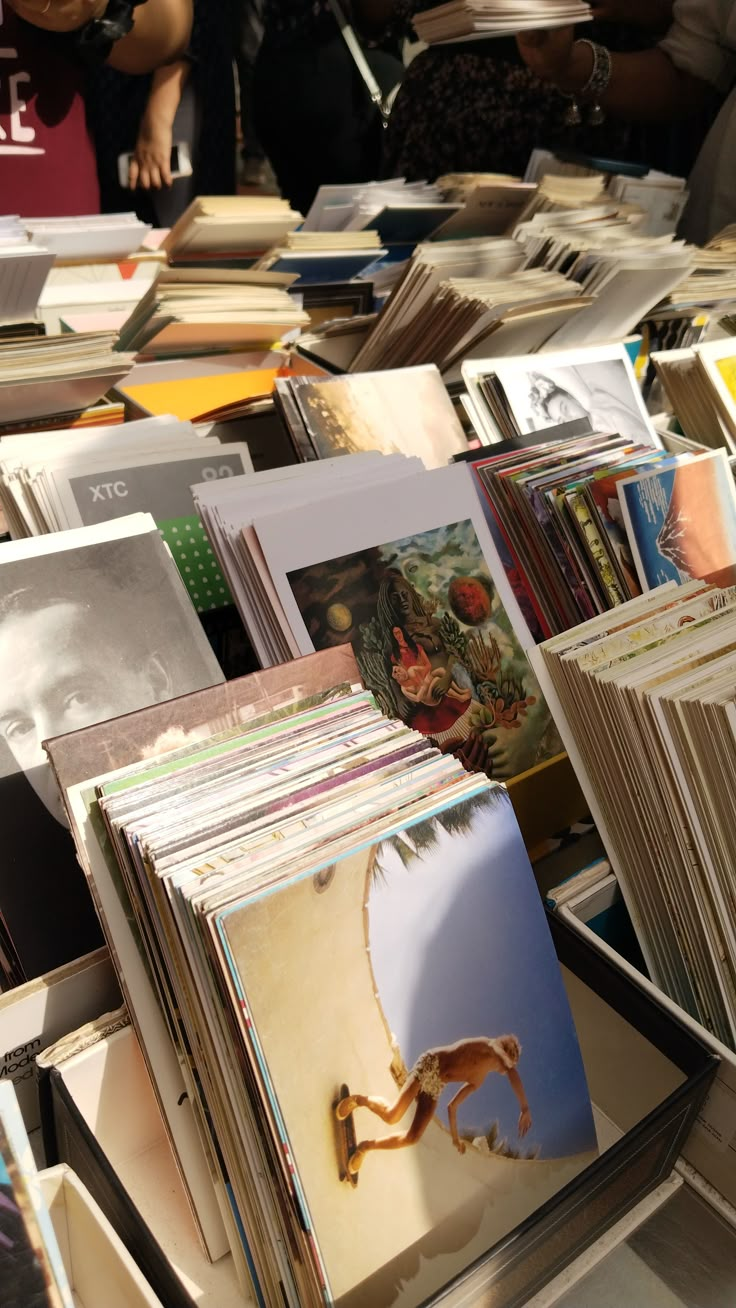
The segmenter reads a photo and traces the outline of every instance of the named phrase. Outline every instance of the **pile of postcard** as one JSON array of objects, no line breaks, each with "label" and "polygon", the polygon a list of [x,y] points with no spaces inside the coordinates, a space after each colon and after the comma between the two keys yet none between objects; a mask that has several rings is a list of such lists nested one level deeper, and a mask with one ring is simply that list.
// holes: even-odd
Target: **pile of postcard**
[{"label": "pile of postcard", "polygon": [[703,307],[728,313],[736,301],[736,226],[729,226],[712,238],[705,247],[694,249],[694,266],[689,276],[671,293],[670,302],[674,308]]},{"label": "pile of postcard", "polygon": [[571,210],[556,206],[532,213],[534,200],[513,234],[525,250],[525,266],[558,271],[564,268],[567,278],[580,285],[581,293],[594,299],[592,304],[556,332],[555,344],[561,347],[622,338],[634,330],[640,320],[682,283],[694,266],[695,249],[669,236],[648,236],[641,228],[642,209],[630,213],[620,200],[609,199],[607,192],[599,204]]},{"label": "pile of postcard", "polygon": [[643,167],[630,174],[602,173],[591,164],[559,156],[546,149],[536,148],[530,156],[524,180],[539,183],[538,208],[550,209],[553,195],[556,207],[578,208],[581,204],[597,203],[606,198],[616,202],[623,212],[631,214],[640,232],[652,236],[670,235],[675,231],[688,198],[686,179],[653,169],[647,170]]},{"label": "pile of postcard", "polygon": [[113,261],[125,259],[138,250],[151,229],[150,225],[140,221],[134,212],[126,212],[62,217],[22,218],[22,225],[31,240],[53,253],[57,261],[91,262],[104,260]]},{"label": "pile of postcard", "polygon": [[166,235],[161,247],[171,263],[208,261],[235,258],[254,259],[283,239],[286,233],[301,225],[302,216],[290,208],[287,201],[274,196],[230,196],[196,197]]},{"label": "pile of postcard", "polygon": [[117,349],[117,335],[110,331],[0,341],[0,419],[3,423],[76,412],[93,405],[130,371],[134,357]]},{"label": "pile of postcard", "polygon": [[523,251],[516,242],[505,237],[476,240],[439,242],[418,246],[351,365],[351,371],[434,363],[444,372],[475,351],[505,353],[504,340],[511,354],[538,348],[569,318],[591,301],[580,299],[580,287],[560,273],[543,270],[523,270]]},{"label": "pile of postcard", "polygon": [[23,324],[34,320],[39,300],[55,257],[40,239],[38,242],[29,240],[24,228],[15,216],[0,216],[0,326],[15,323]]},{"label": "pile of postcard", "polygon": [[222,681],[222,674],[171,555],[151,515],[142,513],[88,527],[3,544],[0,551],[0,804],[3,815],[3,857],[0,872],[0,979],[31,980],[100,946],[99,923],[70,841],[61,801],[41,746],[44,739]]},{"label": "pile of postcard", "polygon": [[736,341],[732,336],[686,348],[653,352],[651,359],[682,430],[687,437],[714,448],[723,448],[736,455]]},{"label": "pile of postcard", "polygon": [[449,2],[414,15],[413,24],[418,39],[428,44],[442,43],[489,37],[510,36],[520,31],[556,28],[590,21],[592,15],[589,6],[579,0],[531,0],[531,4],[518,0],[449,0]]},{"label": "pile of postcard", "polygon": [[[678,587],[670,582],[616,610],[614,623],[604,615],[548,642],[536,651],[535,662],[549,694],[555,696],[557,719],[628,904],[652,980],[731,1048],[736,1038],[736,947],[733,873],[734,789],[730,782],[736,761],[733,693],[736,638],[736,591],[693,581]],[[688,513],[688,502],[671,499],[672,526]],[[733,525],[724,519],[711,524],[709,534],[733,535]]]},{"label": "pile of postcard", "polygon": [[173,556],[197,610],[203,612],[230,603],[230,597],[195,512],[190,487],[203,480],[233,477],[253,470],[247,444],[230,442],[223,446],[216,436],[202,437],[190,423],[167,417],[157,417],[107,428],[30,433],[0,438],[0,504],[13,538],[42,535],[102,523],[137,512],[151,513]]},{"label": "pile of postcard", "polygon": [[296,275],[282,272],[205,268],[169,268],[161,270],[122,328],[120,334],[120,349],[153,357],[168,357],[240,349],[265,349],[310,321],[308,316],[287,292]]},{"label": "pile of postcard", "polygon": [[646,218],[639,230],[653,237],[667,235],[675,232],[689,197],[686,179],[650,169],[643,177],[632,177],[616,173],[609,181],[608,194],[626,205],[635,205],[644,210]]},{"label": "pile of postcard", "polygon": [[[387,1302],[399,1277],[408,1308],[428,1301],[580,1172],[596,1153],[596,1138],[583,1067],[557,961],[524,845],[506,789],[468,772],[409,724],[384,716],[374,695],[360,686],[350,651],[333,650],[255,679],[254,689],[237,683],[107,725],[107,744],[94,729],[49,744],[83,865],[95,887],[131,1012],[164,1109],[194,1208],[217,1248],[217,1210],[238,1268],[253,1284],[257,1302],[289,1307]],[[405,683],[418,683],[419,647],[411,641],[394,656]],[[470,1078],[474,1089],[446,1107],[443,1088]],[[185,1122],[196,1123],[200,1135],[186,1139]],[[451,679],[442,697],[462,693]]]}]

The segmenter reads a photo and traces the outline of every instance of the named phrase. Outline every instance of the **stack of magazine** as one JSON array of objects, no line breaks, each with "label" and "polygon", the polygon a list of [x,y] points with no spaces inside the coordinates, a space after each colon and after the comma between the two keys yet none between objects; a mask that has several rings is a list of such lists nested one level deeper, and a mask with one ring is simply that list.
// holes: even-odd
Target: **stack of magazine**
[{"label": "stack of magazine", "polygon": [[323,687],[243,723],[221,711],[239,698],[239,683],[107,726],[113,746],[100,756],[95,730],[50,744],[81,856],[95,889],[155,1084],[175,1122],[182,1170],[203,1219],[208,1186],[196,1183],[193,1151],[182,1144],[182,1100],[163,1068],[178,1069],[214,1180],[229,1245],[261,1302],[303,1305],[389,1303],[400,1284],[406,1305],[426,1303],[577,1174],[595,1156],[596,1138],[582,1063],[557,961],[510,799],[504,789],[470,774],[408,725],[382,714],[372,693],[355,688],[355,666],[347,650],[329,652],[282,670],[293,688]]}]

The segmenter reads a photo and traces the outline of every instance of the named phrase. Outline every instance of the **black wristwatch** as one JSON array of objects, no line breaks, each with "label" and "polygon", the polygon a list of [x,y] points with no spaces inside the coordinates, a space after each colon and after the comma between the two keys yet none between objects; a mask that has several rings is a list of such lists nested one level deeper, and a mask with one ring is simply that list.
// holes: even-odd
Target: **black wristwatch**
[{"label": "black wristwatch", "polygon": [[131,31],[134,23],[133,10],[147,0],[108,0],[106,11],[102,17],[91,20],[73,33],[73,45],[80,57],[87,62],[95,64],[104,63],[109,57],[114,45]]}]

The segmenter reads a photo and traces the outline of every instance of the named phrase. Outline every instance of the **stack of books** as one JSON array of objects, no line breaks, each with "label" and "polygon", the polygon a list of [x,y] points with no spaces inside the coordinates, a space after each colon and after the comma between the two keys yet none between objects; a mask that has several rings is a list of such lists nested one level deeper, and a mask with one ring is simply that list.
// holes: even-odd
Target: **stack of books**
[{"label": "stack of books", "polygon": [[[596,1137],[583,1066],[557,959],[508,793],[481,776],[471,776],[413,728],[383,715],[372,694],[358,688],[351,655],[334,650],[286,669],[293,701],[263,709],[256,683],[251,721],[222,723],[223,694],[202,695],[107,727],[113,750],[99,752],[98,733],[76,738],[76,782],[62,786],[79,853],[98,895],[136,1027],[166,1113],[173,1112],[181,1169],[204,1223],[216,1198],[233,1257],[260,1302],[308,1305],[387,1301],[399,1277],[411,1308],[431,1299],[583,1169],[596,1154]],[[182,1138],[183,1103],[198,1126],[199,1159],[209,1158],[214,1189]],[[68,772],[73,736],[48,746],[59,775]],[[444,1088],[461,1082],[467,1092],[445,1107]],[[165,720],[180,724],[176,744],[160,732]],[[172,1100],[178,1085],[164,1074],[167,1060],[187,1096]],[[357,1224],[371,1239],[348,1239]],[[535,964],[520,970],[521,951]],[[561,1093],[549,1096],[550,1075]]]},{"label": "stack of books", "polygon": [[371,229],[362,231],[300,231],[289,233],[282,244],[273,248],[257,264],[257,268],[295,275],[298,279],[300,291],[304,285],[315,284],[323,285],[335,281],[347,281],[364,273],[377,261],[382,259],[387,253],[376,230]]},{"label": "stack of books", "polygon": [[345,230],[361,230],[372,226],[372,220],[386,208],[407,209],[411,207],[441,204],[444,198],[439,186],[424,181],[408,183],[402,178],[387,181],[351,184],[325,185],[320,187],[303,224],[303,232],[337,232]]}]

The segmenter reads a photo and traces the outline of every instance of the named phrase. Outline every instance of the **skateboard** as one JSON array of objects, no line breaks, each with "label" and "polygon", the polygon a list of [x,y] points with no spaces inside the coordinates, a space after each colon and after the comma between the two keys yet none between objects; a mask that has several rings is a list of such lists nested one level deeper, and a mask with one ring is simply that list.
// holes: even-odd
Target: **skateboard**
[{"label": "skateboard", "polygon": [[343,1083],[332,1105],[333,1119],[336,1127],[339,1173],[340,1180],[347,1182],[355,1189],[358,1183],[358,1175],[351,1172],[348,1165],[351,1156],[357,1146],[354,1118],[352,1113],[346,1118],[340,1121],[335,1112],[338,1103],[350,1094],[349,1087]]}]

